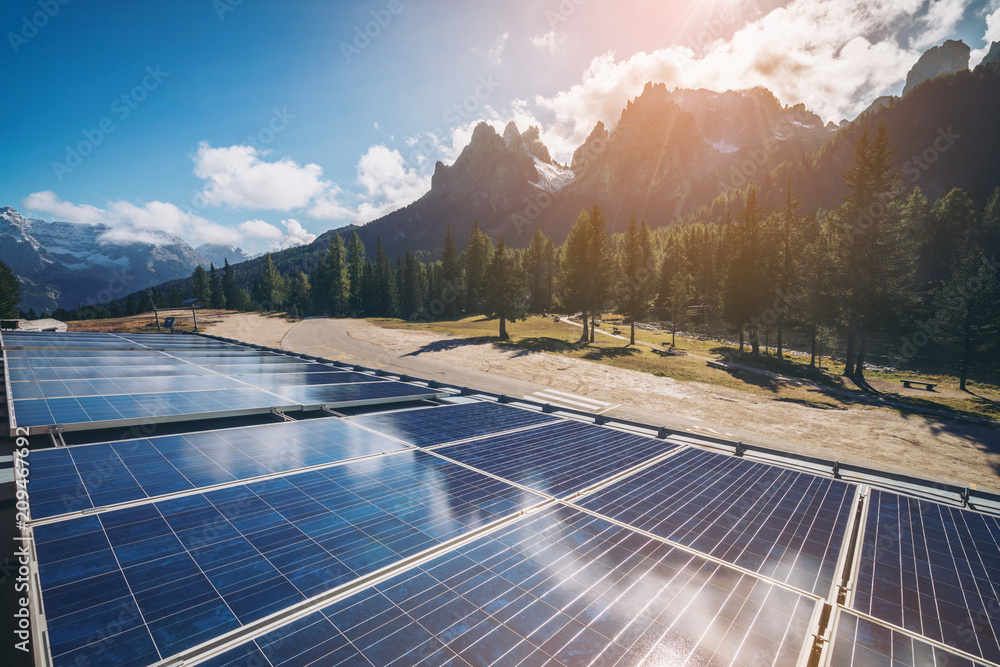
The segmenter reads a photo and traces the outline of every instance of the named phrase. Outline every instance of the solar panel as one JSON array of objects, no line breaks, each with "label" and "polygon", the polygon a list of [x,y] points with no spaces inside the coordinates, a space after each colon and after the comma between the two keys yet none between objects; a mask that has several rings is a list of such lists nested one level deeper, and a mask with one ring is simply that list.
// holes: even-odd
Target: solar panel
[{"label": "solar panel", "polygon": [[356,404],[371,404],[382,401],[398,402],[396,401],[432,397],[442,395],[440,391],[397,382],[366,382],[344,384],[303,386],[295,385],[291,386],[285,385],[272,387],[267,390],[294,402],[309,407],[349,405]]},{"label": "solar panel", "polygon": [[824,598],[830,591],[854,496],[855,486],[839,481],[701,450],[687,450],[579,501],[580,506],[711,555]]},{"label": "solar panel", "polygon": [[96,428],[134,420],[182,416],[189,419],[208,414],[234,414],[242,412],[267,411],[274,407],[292,410],[302,408],[294,402],[258,389],[229,389],[213,391],[191,391],[156,394],[97,396],[77,398],[30,399],[12,401],[17,427],[31,428],[33,434],[54,425]]},{"label": "solar panel", "polygon": [[[160,657],[166,657],[502,517],[536,504],[541,498],[422,452],[404,452],[304,473],[38,526],[34,530],[53,664],[60,665],[94,659],[96,627],[136,648],[122,659],[148,660],[152,645]],[[86,598],[90,607],[80,610],[78,600]]]},{"label": "solar panel", "polygon": [[110,443],[38,450],[32,453],[33,466],[31,516],[36,520],[90,508],[138,500],[266,475],[320,465],[402,449],[406,446],[334,418],[268,424],[245,428],[126,440]]},{"label": "solar panel", "polygon": [[400,412],[352,417],[350,421],[414,445],[424,447],[555,421],[551,416],[494,403],[475,402],[466,404],[445,406]]},{"label": "solar panel", "polygon": [[442,455],[551,496],[562,497],[673,449],[677,446],[664,441],[605,428],[561,420],[552,424],[513,434],[485,438],[436,450]]},{"label": "solar panel", "polygon": [[853,608],[861,612],[968,653],[996,663],[1000,661],[1000,555],[1000,518],[875,489],[871,491]]},{"label": "solar panel", "polygon": [[863,617],[844,611],[840,615],[836,634],[832,648],[831,665],[866,665],[892,667],[900,665],[912,665],[922,667],[985,667],[985,665],[949,651],[895,629],[881,625]]},{"label": "solar panel", "polygon": [[78,397],[104,395],[162,393],[196,390],[203,391],[238,388],[248,388],[248,382],[218,375],[205,375],[201,376],[161,376],[109,379],[21,382],[11,382],[12,395],[14,399]]},{"label": "solar panel", "polygon": [[274,631],[206,663],[214,667],[266,659],[262,664],[459,664],[596,664],[795,665],[807,639],[807,626],[816,604],[814,600],[565,507],[556,507],[531,516]]}]

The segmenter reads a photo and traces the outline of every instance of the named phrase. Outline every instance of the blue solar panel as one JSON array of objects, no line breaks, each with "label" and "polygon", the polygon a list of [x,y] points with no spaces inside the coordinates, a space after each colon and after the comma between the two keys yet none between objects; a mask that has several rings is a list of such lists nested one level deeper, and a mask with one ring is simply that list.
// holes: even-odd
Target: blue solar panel
[{"label": "blue solar panel", "polygon": [[11,389],[13,399],[76,397],[102,395],[161,393],[179,391],[200,390],[204,391],[234,388],[248,388],[248,382],[218,375],[204,375],[200,376],[159,376],[113,379],[74,380],[30,382],[12,382]]},{"label": "blue solar panel", "polygon": [[249,663],[237,661],[266,657],[270,664],[418,664],[587,664],[794,665],[808,638],[807,626],[816,603],[809,598],[698,557],[581,512],[559,506],[521,519],[516,523],[237,648],[209,663],[215,667]]},{"label": "blue solar panel", "polygon": [[252,376],[240,376],[241,379],[258,387],[265,388],[272,388],[284,386],[321,385],[353,383],[366,383],[388,381],[384,379],[360,373],[345,371],[336,371],[332,368],[326,367],[320,372],[275,373],[259,374]]},{"label": "blue solar panel", "polygon": [[424,447],[555,421],[555,417],[494,403],[476,402],[472,403],[380,414],[351,417],[350,421],[414,445]]},{"label": "blue solar panel", "polygon": [[120,441],[111,443],[39,450],[32,453],[31,506],[32,519],[39,519],[96,507],[137,500],[265,475],[356,458],[406,448],[399,443],[334,418],[262,425],[253,427]]},{"label": "blue solar panel", "polygon": [[853,608],[864,613],[993,662],[1000,661],[1000,518],[873,489],[871,493]]},{"label": "blue solar panel", "polygon": [[830,591],[851,508],[855,487],[842,482],[701,450],[687,450],[579,501],[581,506],[662,537],[667,538],[824,598]]},{"label": "blue solar panel", "polygon": [[862,665],[876,667],[899,667],[906,666],[929,667],[986,667],[982,664],[942,649],[919,639],[846,611],[841,611],[832,650],[831,665]]},{"label": "blue solar panel", "polygon": [[13,400],[14,412],[18,427],[41,427],[53,425],[84,424],[120,420],[165,417],[177,415],[194,415],[251,409],[264,410],[274,406],[296,407],[293,402],[258,389],[230,389],[215,391],[193,391],[157,394],[97,396],[77,398],[35,399]]},{"label": "blue solar panel", "polygon": [[[193,646],[504,516],[536,504],[541,498],[419,451],[406,451],[323,470],[297,474],[36,527],[34,533],[51,650],[56,666],[94,658],[95,627],[109,636],[126,638],[148,656],[149,637],[163,658]],[[76,601],[86,599],[90,607],[81,611]]]},{"label": "blue solar panel", "polygon": [[204,368],[183,364],[164,363],[155,365],[123,366],[88,366],[72,368],[9,368],[11,382],[20,381],[36,382],[40,381],[133,378],[141,378],[163,376],[185,376],[212,375],[216,373]]},{"label": "blue solar panel", "polygon": [[369,403],[375,401],[390,399],[396,400],[404,398],[427,398],[439,395],[441,391],[397,382],[367,382],[349,384],[302,386],[278,386],[267,390],[297,403],[309,406],[331,405],[358,403]]},{"label": "blue solar panel", "polygon": [[442,455],[552,496],[562,497],[677,447],[660,440],[575,422],[560,421],[553,424],[502,436],[490,437],[437,450]]}]

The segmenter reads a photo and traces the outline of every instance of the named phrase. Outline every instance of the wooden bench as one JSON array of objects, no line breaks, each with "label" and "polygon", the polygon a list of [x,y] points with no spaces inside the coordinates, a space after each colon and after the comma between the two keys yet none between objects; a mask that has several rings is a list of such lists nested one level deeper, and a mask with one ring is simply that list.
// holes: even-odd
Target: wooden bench
[{"label": "wooden bench", "polygon": [[621,330],[617,327],[613,327],[612,330],[614,335],[619,335],[621,334]]},{"label": "wooden bench", "polygon": [[912,388],[911,385],[922,385],[927,391],[931,391],[937,385],[934,383],[930,383],[922,381],[908,380],[902,380],[903,388]]}]

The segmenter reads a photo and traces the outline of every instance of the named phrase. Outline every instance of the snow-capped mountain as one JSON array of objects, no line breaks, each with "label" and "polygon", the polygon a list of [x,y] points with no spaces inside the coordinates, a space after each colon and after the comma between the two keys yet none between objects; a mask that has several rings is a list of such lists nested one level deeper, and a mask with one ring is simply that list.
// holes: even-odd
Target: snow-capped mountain
[{"label": "snow-capped mountain", "polygon": [[192,248],[179,237],[163,234],[161,242],[155,244],[135,243],[124,245],[108,242],[103,236],[112,229],[103,225],[88,225],[26,218],[11,207],[0,207],[0,259],[10,266],[22,283],[22,310],[51,311],[56,307],[73,308],[80,304],[88,305],[102,302],[177,278],[188,276],[199,263],[207,268],[211,262],[228,257],[231,263],[247,258],[241,249],[224,248],[229,254],[220,254],[220,247],[209,247],[212,259]]},{"label": "snow-capped mountain", "polygon": [[230,265],[244,261],[252,257],[240,248],[221,244],[209,244],[205,243],[197,247],[193,250],[209,262],[209,264],[201,263],[207,270],[212,263],[217,267],[222,267],[227,260]]}]

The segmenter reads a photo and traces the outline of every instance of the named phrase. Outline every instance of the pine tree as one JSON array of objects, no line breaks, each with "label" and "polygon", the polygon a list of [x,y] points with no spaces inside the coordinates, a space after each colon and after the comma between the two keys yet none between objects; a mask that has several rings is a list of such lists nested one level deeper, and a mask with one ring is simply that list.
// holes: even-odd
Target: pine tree
[{"label": "pine tree", "polygon": [[898,321],[909,300],[908,286],[913,272],[912,236],[905,233],[899,204],[901,180],[885,126],[880,124],[870,142],[866,130],[856,145],[853,160],[843,175],[849,190],[841,209],[843,259],[840,263],[843,280],[843,298],[848,319],[848,343],[844,374],[864,387],[864,368],[867,352],[868,332]]},{"label": "pine tree", "polygon": [[540,229],[536,229],[531,241],[524,254],[523,269],[528,281],[529,301],[529,311],[533,313],[540,313],[547,312],[552,306],[552,291],[554,248],[552,242]]},{"label": "pine tree", "polygon": [[600,314],[608,300],[610,293],[614,260],[611,249],[606,228],[606,222],[599,206],[595,204],[587,217],[588,255],[587,262],[590,269],[588,276],[589,290],[589,308],[592,313],[589,342],[594,343],[595,318],[593,314]]},{"label": "pine tree", "polygon": [[257,297],[261,310],[265,312],[279,311],[285,303],[285,295],[287,290],[286,281],[276,268],[269,252],[264,255],[264,265],[262,269],[259,285],[259,293]]},{"label": "pine tree", "polygon": [[21,300],[21,295],[20,284],[16,276],[8,265],[0,260],[0,317],[8,319],[17,318],[19,313],[18,306]]},{"label": "pine tree", "polygon": [[222,288],[224,295],[226,305],[230,308],[236,310],[242,310],[239,303],[239,295],[238,293],[239,287],[236,281],[232,267],[228,264],[228,259],[224,258],[224,266],[222,272]]},{"label": "pine tree", "polygon": [[312,299],[311,288],[307,275],[301,271],[291,280],[289,300],[291,305],[293,319],[308,315]]},{"label": "pine tree", "polygon": [[507,320],[514,321],[525,318],[527,310],[524,295],[524,276],[518,261],[512,252],[508,250],[504,240],[501,235],[492,254],[488,269],[489,282],[485,287],[484,311],[489,318],[499,318],[499,338],[504,341],[509,339],[506,327]]},{"label": "pine tree", "polygon": [[210,279],[210,307],[214,309],[224,309],[226,305],[225,295],[222,282],[222,277],[212,263],[210,267],[209,275]]},{"label": "pine tree", "polygon": [[399,284],[400,313],[402,317],[414,321],[423,308],[424,292],[424,278],[421,266],[409,250],[402,261],[401,279]]},{"label": "pine tree", "polygon": [[485,309],[485,292],[487,285],[488,277],[486,272],[492,256],[493,244],[489,236],[482,232],[477,221],[474,221],[473,229],[465,255],[465,283],[464,308],[467,314],[482,314]]},{"label": "pine tree", "polygon": [[377,240],[375,262],[373,268],[373,309],[376,317],[396,317],[397,303],[396,276],[388,257],[384,250],[379,236]]},{"label": "pine tree", "polygon": [[793,304],[793,285],[798,283],[798,272],[801,243],[801,219],[797,211],[803,203],[792,194],[791,177],[787,182],[785,204],[779,215],[780,237],[774,248],[776,254],[774,266],[775,270],[775,282],[778,291],[775,301],[780,303],[776,313],[777,335],[776,354],[779,359],[783,358],[783,338],[786,314]]},{"label": "pine tree", "polygon": [[759,355],[759,344],[756,323],[769,301],[762,226],[766,216],[766,209],[758,202],[758,190],[754,187],[749,190],[736,223],[731,226],[729,239],[733,255],[729,264],[725,288],[724,317],[730,324],[739,328],[739,350],[742,355],[744,346],[744,330],[749,329],[753,356]]},{"label": "pine tree", "polygon": [[671,312],[671,348],[676,345],[676,331],[686,320],[686,309],[694,294],[694,281],[690,274],[682,272],[676,272],[671,279],[669,296],[667,301]]},{"label": "pine tree", "polygon": [[626,232],[620,259],[618,280],[615,291],[617,308],[631,320],[630,345],[635,345],[635,321],[645,316],[656,293],[656,273],[648,227],[644,221],[640,228],[633,214]]},{"label": "pine tree", "polygon": [[364,276],[366,261],[366,250],[363,242],[356,231],[352,234],[348,247],[347,266],[348,285],[350,290],[349,303],[349,311],[352,316],[362,316],[372,304],[363,298]]},{"label": "pine tree", "polygon": [[460,296],[463,292],[461,263],[457,244],[448,223],[445,236],[441,267],[441,282],[440,291],[431,291],[431,293],[439,296],[444,307],[443,314],[444,318],[448,320],[458,319],[461,307]]},{"label": "pine tree", "polygon": [[342,317],[348,310],[351,291],[351,285],[348,275],[348,266],[345,260],[345,251],[343,239],[336,233],[329,246],[325,269],[326,275],[325,288],[329,314],[334,317]]},{"label": "pine tree", "polygon": [[586,211],[581,211],[562,249],[559,276],[559,300],[568,313],[582,312],[583,330],[579,341],[584,342],[588,341],[589,291],[588,274],[590,270],[588,263],[589,238],[588,233],[589,216]]},{"label": "pine tree", "polygon": [[209,275],[201,265],[196,266],[192,275],[192,284],[193,296],[204,300],[206,304],[210,303],[211,297],[211,291]]}]

